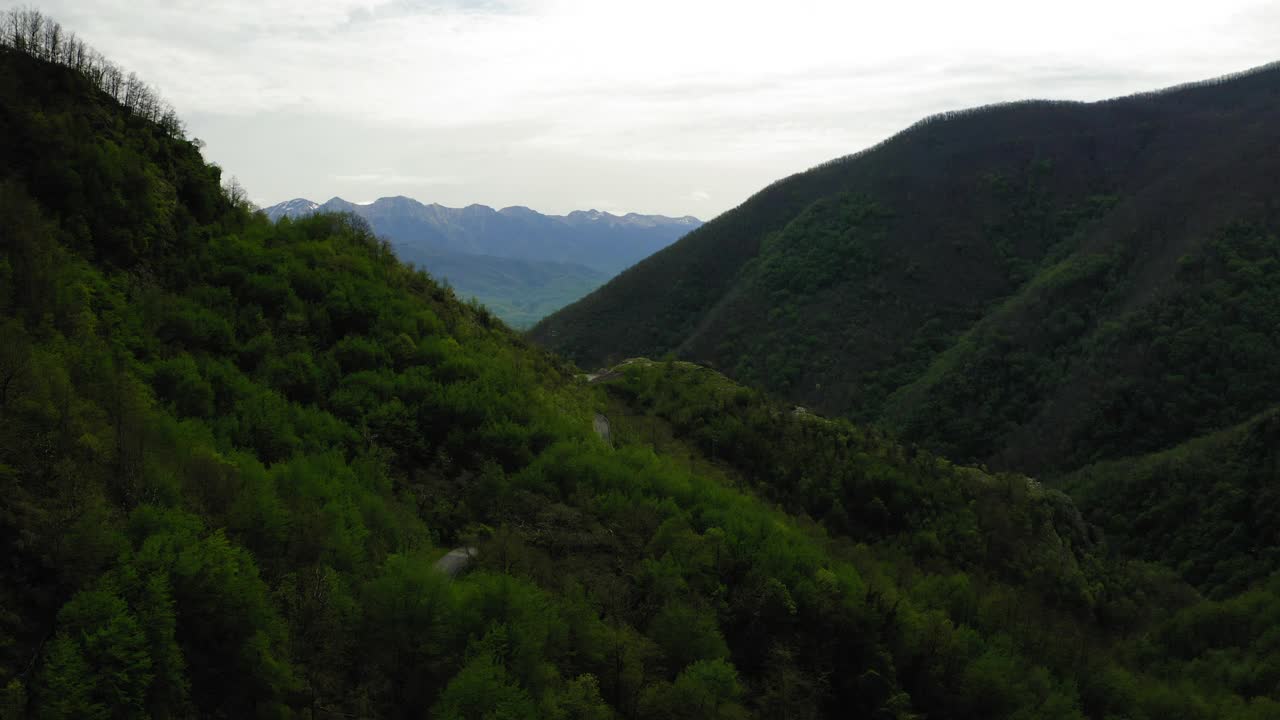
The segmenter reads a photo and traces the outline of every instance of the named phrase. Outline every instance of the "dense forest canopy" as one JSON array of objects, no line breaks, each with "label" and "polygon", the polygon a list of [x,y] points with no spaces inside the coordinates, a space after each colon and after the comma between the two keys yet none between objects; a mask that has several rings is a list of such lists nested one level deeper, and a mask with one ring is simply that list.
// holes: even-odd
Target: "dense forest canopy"
[{"label": "dense forest canopy", "polygon": [[[0,718],[678,718],[1237,719],[1260,720],[1280,715],[1280,580],[1259,573],[1209,600],[1167,568],[1118,554],[1063,494],[1017,473],[994,474],[898,444],[877,429],[818,417],[686,362],[634,360],[590,381],[423,273],[407,267],[355,217],[329,214],[274,223],[251,211],[189,140],[136,110],[23,30],[0,46],[0,515]],[[871,203],[856,198],[835,208],[872,234],[884,215]],[[472,566],[453,576],[436,563],[451,548],[475,548]],[[42,37],[63,36],[41,18]],[[607,417],[607,440],[592,430]]]}]

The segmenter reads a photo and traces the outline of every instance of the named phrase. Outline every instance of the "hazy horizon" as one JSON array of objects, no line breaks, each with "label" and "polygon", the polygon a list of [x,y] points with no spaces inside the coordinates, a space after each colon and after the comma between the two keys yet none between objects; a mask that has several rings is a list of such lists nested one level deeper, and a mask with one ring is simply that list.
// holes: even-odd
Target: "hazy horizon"
[{"label": "hazy horizon", "polygon": [[589,209],[710,219],[778,178],[872,145],[913,122],[935,112],[1028,98],[1096,100],[1237,72],[1277,59],[1271,40],[1280,33],[1280,8],[1253,0],[1227,0],[1217,4],[1085,1],[1049,9],[1013,2],[884,4],[802,1],[787,3],[574,2],[566,0],[229,0],[212,5],[185,0],[54,0],[38,6],[103,53],[157,87],[187,122],[190,134],[207,142],[206,157],[240,180],[254,201],[264,206],[303,196],[319,203],[336,196],[358,203],[396,194],[445,205],[525,206],[549,215]]},{"label": "hazy horizon", "polygon": [[[525,205],[507,205],[495,206],[484,203],[468,203],[464,205],[449,205],[428,200],[424,200],[399,193],[394,193],[367,200],[356,201],[336,195],[321,199],[300,196],[287,198],[259,205],[264,209],[273,207],[298,200],[305,200],[319,205],[323,205],[334,200],[339,200],[359,206],[367,206],[372,205],[381,200],[404,197],[424,205],[430,205],[434,204],[454,210],[461,209],[471,206],[483,206],[499,212],[510,209],[521,208],[533,211],[551,217],[563,217],[573,212],[586,212],[597,211],[621,217],[631,213],[633,211],[615,212],[587,207],[575,209],[565,213],[545,213]],[[672,216],[668,215],[672,219],[679,219],[694,216],[682,215]],[[633,213],[643,215],[656,216],[663,215],[662,213]]]}]

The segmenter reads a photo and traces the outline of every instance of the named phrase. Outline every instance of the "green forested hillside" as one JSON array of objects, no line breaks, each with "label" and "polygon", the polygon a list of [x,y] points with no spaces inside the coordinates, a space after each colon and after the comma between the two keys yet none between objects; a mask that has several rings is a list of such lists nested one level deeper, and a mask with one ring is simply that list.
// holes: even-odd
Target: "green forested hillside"
[{"label": "green forested hillside", "polygon": [[[349,215],[271,223],[248,208],[167,117],[118,100],[97,57],[82,62],[36,13],[7,15],[0,58],[0,542],[0,718],[778,718],[1273,718],[1278,712],[1277,581],[1210,602],[1165,569],[1114,555],[1063,495],[1015,474],[994,475],[895,444],[875,431],[794,411],[710,371],[675,363],[636,362],[592,383],[396,257]],[[434,564],[450,547],[476,547],[475,564],[454,578]],[[591,430],[601,414],[611,425],[607,441]]]},{"label": "green forested hillside", "polygon": [[1274,408],[1242,424],[1152,455],[1091,465],[1066,477],[1062,484],[1085,507],[1088,518],[1106,531],[1112,543],[1126,554],[1164,563],[1214,597],[1224,597],[1239,591],[1280,569],[1280,485],[1280,420]]},{"label": "green forested hillside", "polygon": [[[887,442],[877,431],[820,418],[801,408],[787,409],[708,370],[687,363],[632,361],[602,377],[614,401],[614,436],[643,442],[668,453],[690,452],[733,481],[789,513],[817,523],[833,540],[834,553],[848,552],[844,537],[862,542],[851,550],[863,577],[895,577],[902,601],[944,608],[952,627],[984,628],[1056,672],[1068,673],[1079,696],[1080,717],[1195,717],[1232,707],[1236,701],[1223,695],[1199,694],[1209,686],[1246,695],[1274,695],[1275,632],[1280,588],[1266,563],[1252,564],[1238,586],[1247,591],[1205,585],[1219,600],[1202,601],[1166,567],[1126,559],[1126,553],[1166,561],[1172,556],[1140,550],[1130,535],[1110,549],[1105,536],[1077,513],[1069,497],[1018,474],[988,474]],[[929,717],[1001,716],[1020,701],[1005,698],[976,711],[946,692],[936,697],[913,685],[914,709]],[[921,663],[948,662],[945,641],[908,660],[894,655],[900,671],[910,675]],[[1046,702],[1016,717],[1056,717],[1053,703]],[[1157,689],[1151,678],[1180,685],[1182,690]],[[1249,712],[1275,712],[1255,697]],[[1121,468],[1097,484],[1105,488],[1125,471]],[[1203,526],[1221,526],[1221,512]],[[1204,530],[1187,528],[1188,539]],[[1010,667],[1009,677],[1026,677]]]},{"label": "green forested hillside", "polygon": [[666,352],[708,364],[795,402],[881,425],[904,439],[957,459],[1040,473],[1160,449],[1242,420],[1280,400],[1272,367],[1280,223],[1275,199],[1280,187],[1280,68],[1273,66],[1219,81],[1100,103],[1018,103],[932,118],[863,153],[782,180],[533,329],[535,340],[585,365]]}]

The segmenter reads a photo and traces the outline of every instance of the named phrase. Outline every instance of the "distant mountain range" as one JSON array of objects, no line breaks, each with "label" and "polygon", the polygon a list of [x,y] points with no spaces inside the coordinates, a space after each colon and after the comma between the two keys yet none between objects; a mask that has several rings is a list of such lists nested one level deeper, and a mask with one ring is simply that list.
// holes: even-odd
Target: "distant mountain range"
[{"label": "distant mountain range", "polygon": [[596,210],[576,211],[563,216],[545,215],[519,205],[498,210],[480,204],[453,209],[400,196],[384,198],[362,205],[336,197],[322,204],[298,197],[264,209],[265,214],[274,221],[285,217],[296,218],[320,212],[350,212],[366,220],[377,234],[388,239],[402,258],[449,282],[461,296],[477,298],[514,327],[524,327],[585,295],[619,272],[667,246],[703,223],[694,217],[629,214],[620,216]]},{"label": "distant mountain range", "polygon": [[397,245],[432,254],[464,254],[580,264],[612,275],[661,249],[702,224],[697,218],[631,214],[620,216],[596,210],[576,211],[564,216],[545,215],[521,206],[496,209],[475,203],[464,208],[451,208],[399,196],[382,198],[367,204],[357,204],[336,197],[320,205],[304,199],[291,200],[266,210],[269,217],[296,216],[317,212],[351,212],[367,220],[376,232]]}]

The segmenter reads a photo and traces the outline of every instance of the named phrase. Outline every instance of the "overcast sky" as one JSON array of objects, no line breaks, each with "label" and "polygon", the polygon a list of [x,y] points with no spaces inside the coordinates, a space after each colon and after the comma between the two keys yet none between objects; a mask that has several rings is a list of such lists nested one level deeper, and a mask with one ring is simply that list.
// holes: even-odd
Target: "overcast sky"
[{"label": "overcast sky", "polygon": [[1280,59],[1280,4],[1273,0],[912,1],[594,0],[48,0],[34,3],[112,59],[155,85],[188,122],[190,134],[207,141],[206,155],[240,180],[255,201],[265,205],[300,196],[321,202],[336,195],[358,202],[395,194],[448,205],[524,205],[553,214],[591,208],[712,218],[775,179],[868,146],[932,112],[1029,97],[1094,100],[1232,72]]}]

